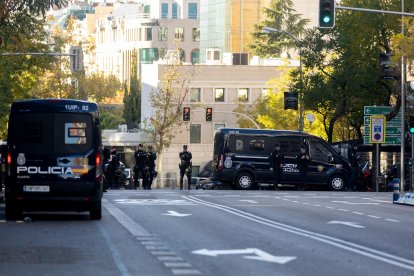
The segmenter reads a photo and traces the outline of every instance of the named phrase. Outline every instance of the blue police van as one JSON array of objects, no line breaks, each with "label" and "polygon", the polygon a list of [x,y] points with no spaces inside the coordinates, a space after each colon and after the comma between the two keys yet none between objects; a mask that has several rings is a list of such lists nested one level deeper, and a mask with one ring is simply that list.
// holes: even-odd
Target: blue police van
[{"label": "blue police van", "polygon": [[102,213],[101,209],[102,187],[103,181],[101,147],[101,135],[97,104],[86,101],[55,99],[17,101],[12,104],[9,119],[7,142],[6,171],[5,178],[5,213],[7,219],[17,219],[26,211],[58,210],[63,211],[89,211],[91,219],[101,219]]},{"label": "blue police van", "polygon": [[310,156],[311,161],[308,169],[307,182],[307,186],[316,184],[319,185],[326,185],[332,190],[338,191],[344,189],[352,174],[352,170],[349,161],[336,152],[333,147],[321,138],[300,131],[274,130],[249,129],[235,128],[219,128],[215,135],[213,157],[213,173],[212,180],[227,183],[238,189],[245,190],[251,189],[258,185],[274,185],[274,178],[273,173],[270,169],[269,157],[276,143],[281,144],[281,149],[285,156],[285,163],[283,166],[283,173],[282,184],[299,185],[299,172],[297,168],[297,163],[295,159],[299,152],[301,145],[305,145]]}]

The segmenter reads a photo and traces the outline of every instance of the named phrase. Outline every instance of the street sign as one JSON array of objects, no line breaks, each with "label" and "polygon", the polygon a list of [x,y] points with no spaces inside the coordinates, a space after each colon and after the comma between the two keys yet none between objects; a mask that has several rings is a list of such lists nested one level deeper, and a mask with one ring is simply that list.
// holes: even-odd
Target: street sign
[{"label": "street sign", "polygon": [[370,131],[370,136],[369,134],[370,139],[370,143],[384,143],[385,141],[385,124],[386,120],[385,116],[371,116]]},{"label": "street sign", "polygon": [[[387,121],[387,123],[385,131],[385,135],[388,136],[396,136],[401,135],[401,127],[397,126],[390,126]],[[370,134],[370,130],[369,126],[364,128],[364,135],[367,136],[371,135]]]},{"label": "street sign", "polygon": [[[399,136],[386,136],[385,139],[385,143],[383,144],[392,145],[400,145],[401,143],[401,137]],[[364,136],[364,144],[371,144],[369,137],[370,136]]]},{"label": "street sign", "polygon": [[[391,106],[364,106],[364,115],[385,115],[391,112],[394,108]],[[399,114],[400,116],[400,111]]]}]

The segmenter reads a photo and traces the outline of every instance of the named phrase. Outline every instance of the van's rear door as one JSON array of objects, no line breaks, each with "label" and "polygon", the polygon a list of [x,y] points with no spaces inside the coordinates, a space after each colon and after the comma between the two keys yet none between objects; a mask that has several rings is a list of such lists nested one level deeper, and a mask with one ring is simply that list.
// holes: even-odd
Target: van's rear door
[{"label": "van's rear door", "polygon": [[15,114],[16,118],[13,135],[15,140],[12,150],[13,170],[16,175],[16,182],[23,192],[41,192],[59,195],[72,196],[93,194],[96,174],[95,169],[95,153],[97,145],[94,138],[93,117],[87,113],[22,113]]}]

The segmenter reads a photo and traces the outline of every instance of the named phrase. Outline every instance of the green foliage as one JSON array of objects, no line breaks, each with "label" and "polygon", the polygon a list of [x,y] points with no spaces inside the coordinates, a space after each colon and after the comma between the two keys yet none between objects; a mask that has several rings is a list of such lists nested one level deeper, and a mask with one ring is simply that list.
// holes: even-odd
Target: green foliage
[{"label": "green foliage", "polygon": [[[270,57],[278,55],[288,48],[296,46],[296,40],[286,33],[287,31],[295,37],[300,37],[300,36],[304,30],[305,25],[310,21],[306,19],[302,19],[300,14],[295,13],[293,2],[290,0],[273,0],[268,8],[264,8],[263,11],[267,18],[262,22],[256,25],[255,26],[255,30],[252,34],[252,42],[248,45],[249,47],[255,55]],[[268,34],[262,32],[264,26],[274,28],[280,32]]]},{"label": "green foliage", "polygon": [[101,128],[104,129],[116,129],[119,125],[123,123],[123,119],[121,115],[123,111],[121,107],[116,106],[112,105],[100,105],[100,118]]},{"label": "green foliage", "polygon": [[137,51],[134,51],[132,56],[131,69],[131,77],[129,87],[129,92],[128,87],[124,84],[124,98],[123,100],[124,104],[124,108],[123,117],[128,125],[133,125],[137,126],[140,122],[141,118],[141,87],[139,79],[138,81],[137,65],[138,67]]}]

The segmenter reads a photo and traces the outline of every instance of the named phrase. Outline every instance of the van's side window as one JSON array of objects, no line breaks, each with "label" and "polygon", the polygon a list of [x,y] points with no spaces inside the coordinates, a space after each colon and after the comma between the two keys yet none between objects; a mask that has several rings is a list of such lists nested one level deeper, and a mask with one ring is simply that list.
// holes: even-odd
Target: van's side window
[{"label": "van's side window", "polygon": [[237,139],[236,142],[236,151],[243,151],[243,143],[242,139]]},{"label": "van's side window", "polygon": [[249,141],[250,148],[249,151],[264,151],[265,141],[260,139],[253,139]]},{"label": "van's side window", "polygon": [[314,161],[319,161],[327,163],[329,163],[332,156],[332,155],[328,148],[327,148],[322,144],[314,142],[310,142],[310,155],[311,159],[316,160]]}]

